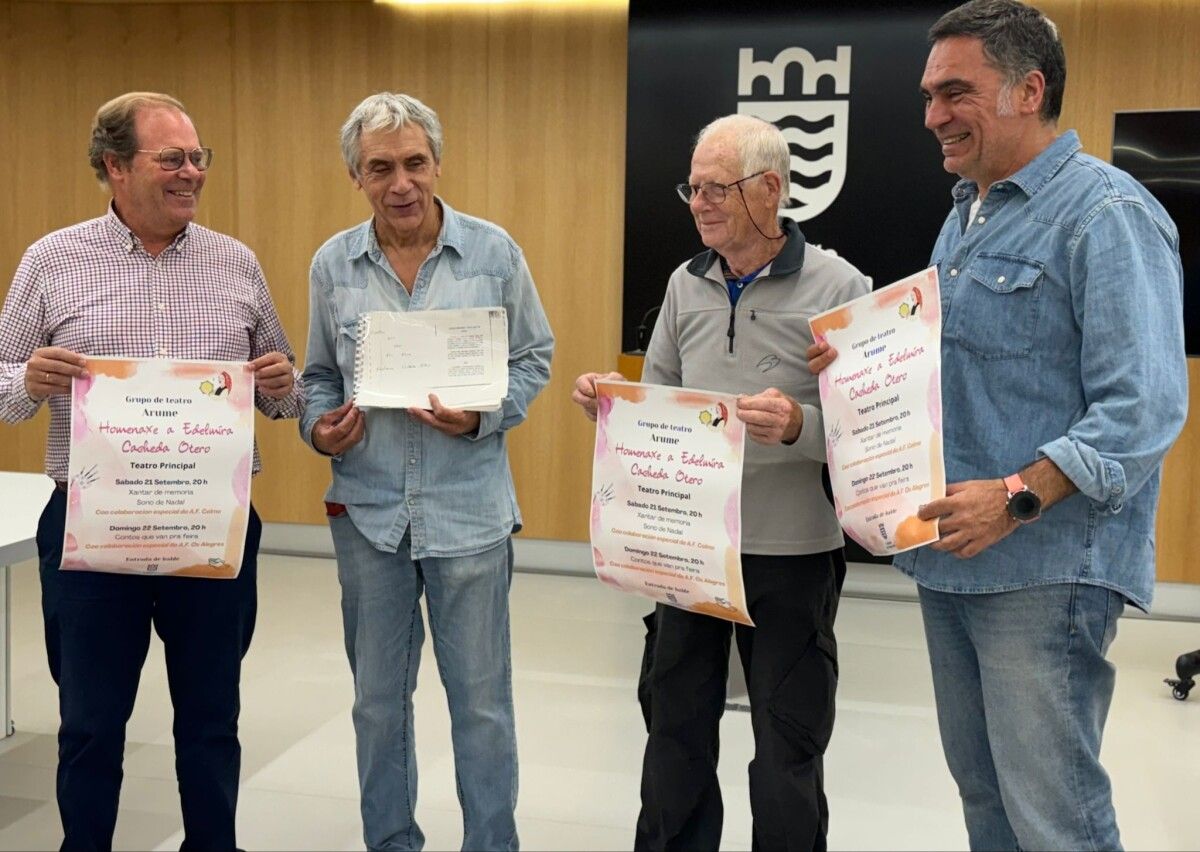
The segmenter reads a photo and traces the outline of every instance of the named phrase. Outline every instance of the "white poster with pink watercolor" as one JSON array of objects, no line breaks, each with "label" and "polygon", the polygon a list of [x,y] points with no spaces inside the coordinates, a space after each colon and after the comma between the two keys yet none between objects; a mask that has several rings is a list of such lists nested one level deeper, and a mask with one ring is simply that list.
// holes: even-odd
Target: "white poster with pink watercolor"
[{"label": "white poster with pink watercolor", "polygon": [[740,556],[741,526],[741,485],[746,427],[737,417],[735,395],[627,382],[597,382],[597,423],[593,473],[590,530],[594,567],[598,579],[607,585],[686,610],[752,626],[745,597]]},{"label": "white poster with pink watercolor", "polygon": [[249,515],[254,423],[254,377],[247,363],[87,357],[88,377],[73,381],[67,516],[61,569],[149,575],[165,575],[232,579],[240,570]]},{"label": "white poster with pink watercolor", "polygon": [[937,269],[930,268],[812,318],[810,324],[815,340],[826,340],[839,355],[820,375],[820,393],[825,425],[828,463],[836,513],[845,532],[871,554],[884,557],[939,540],[936,521],[922,521],[917,514],[920,506],[945,495],[940,376],[941,313]]}]

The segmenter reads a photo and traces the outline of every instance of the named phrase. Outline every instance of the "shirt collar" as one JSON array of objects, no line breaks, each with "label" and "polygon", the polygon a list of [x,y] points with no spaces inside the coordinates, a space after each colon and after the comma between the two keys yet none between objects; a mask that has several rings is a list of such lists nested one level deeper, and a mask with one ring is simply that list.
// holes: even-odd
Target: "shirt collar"
[{"label": "shirt collar", "polygon": [[[117,241],[122,249],[130,253],[142,247],[142,242],[132,230],[117,215],[114,202],[110,200],[106,213],[102,220],[104,226]],[[164,251],[170,251],[181,252],[185,250],[192,227],[190,222],[172,241]]]},{"label": "shirt collar", "polygon": [[[461,256],[465,254],[465,236],[457,213],[439,197],[435,196],[435,201],[442,209],[442,223],[432,254],[437,253],[443,246],[452,248]],[[347,244],[347,259],[354,260],[366,254],[377,260],[383,256],[373,224],[374,218],[366,222],[364,226],[351,234]]]},{"label": "shirt collar", "polygon": [[[1027,196],[1032,197],[1043,188],[1082,147],[1078,134],[1073,130],[1069,130],[1059,136],[1030,162],[1009,177],[996,183],[993,187],[1011,184],[1021,189]],[[978,186],[976,182],[964,179],[959,181],[952,190],[955,202],[974,197],[978,192]]]},{"label": "shirt collar", "polygon": [[[777,220],[786,237],[784,244],[780,251],[770,262],[764,275],[773,276],[786,276],[799,271],[803,265],[806,239],[795,221],[786,217],[781,217]],[[687,269],[692,275],[703,277],[713,268],[714,264],[718,265],[718,274],[721,280],[725,280],[720,268],[721,256],[713,249],[709,249],[695,256],[688,264]]]}]

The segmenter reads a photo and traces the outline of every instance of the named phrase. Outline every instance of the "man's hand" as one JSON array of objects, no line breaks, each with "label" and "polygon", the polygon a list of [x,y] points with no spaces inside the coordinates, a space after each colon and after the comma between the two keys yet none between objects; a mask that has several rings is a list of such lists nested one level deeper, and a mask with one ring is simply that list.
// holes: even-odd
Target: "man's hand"
[{"label": "man's hand", "polygon": [[625,377],[618,372],[610,372],[605,374],[595,373],[586,373],[581,375],[576,379],[575,386],[571,397],[572,401],[581,406],[586,416],[593,422],[597,419],[597,404],[595,384],[598,381],[625,381]]},{"label": "man's hand", "polygon": [[478,430],[480,419],[479,412],[447,408],[441,405],[439,398],[435,394],[430,394],[429,398],[432,408],[432,412],[419,408],[409,408],[408,413],[414,419],[443,433],[452,436],[456,436],[474,432]]},{"label": "man's hand", "polygon": [[250,365],[254,372],[254,377],[257,389],[269,398],[280,399],[291,393],[294,383],[294,378],[292,365],[287,356],[279,352],[271,352],[251,361]]},{"label": "man's hand", "polygon": [[769,388],[759,394],[739,397],[737,402],[738,416],[746,425],[749,436],[758,443],[769,445],[781,443],[793,443],[799,436],[803,423],[803,412],[798,402],[775,388]]},{"label": "man's hand", "polygon": [[813,375],[817,375],[832,363],[837,357],[837,350],[821,339],[807,348],[806,353],[809,369]]},{"label": "man's hand", "polygon": [[362,411],[354,406],[354,400],[349,400],[340,406],[320,416],[314,424],[311,433],[312,445],[319,451],[327,455],[340,455],[361,441],[365,434],[365,417]]},{"label": "man's hand", "polygon": [[947,497],[930,502],[919,509],[918,518],[926,521],[939,518],[940,540],[930,545],[936,550],[948,552],[960,558],[972,558],[1013,532],[1019,524],[1007,511],[1008,492],[1002,480],[990,479],[948,484]]},{"label": "man's hand", "polygon": [[86,359],[81,355],[60,347],[43,347],[35,350],[27,362],[24,381],[27,394],[33,399],[40,402],[51,395],[70,393],[72,377],[85,377],[89,374],[86,369]]}]

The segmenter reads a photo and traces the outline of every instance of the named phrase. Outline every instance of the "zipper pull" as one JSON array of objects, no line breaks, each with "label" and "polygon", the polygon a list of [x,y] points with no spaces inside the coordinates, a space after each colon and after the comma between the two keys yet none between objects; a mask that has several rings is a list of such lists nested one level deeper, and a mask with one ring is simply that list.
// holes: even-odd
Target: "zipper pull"
[{"label": "zipper pull", "polygon": [[750,314],[750,320],[755,322],[756,318],[756,311],[752,308]]},{"label": "zipper pull", "polygon": [[729,342],[729,348],[728,350],[731,355],[734,351],[735,321],[735,312],[731,308],[729,324],[727,335]]}]

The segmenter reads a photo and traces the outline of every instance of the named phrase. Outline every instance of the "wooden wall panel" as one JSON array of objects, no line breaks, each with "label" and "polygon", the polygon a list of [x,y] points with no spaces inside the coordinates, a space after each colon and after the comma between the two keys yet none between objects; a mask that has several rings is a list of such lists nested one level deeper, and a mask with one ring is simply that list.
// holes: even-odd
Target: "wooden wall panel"
[{"label": "wooden wall panel", "polygon": [[[437,108],[447,129],[441,193],[451,204],[504,225],[524,248],[558,339],[551,386],[534,405],[530,421],[512,434],[511,451],[528,536],[584,540],[592,431],[567,400],[577,373],[615,368],[619,342],[625,127],[626,14],[622,6],[387,7],[354,0],[326,2],[52,3],[0,0],[0,194],[10,214],[0,217],[0,293],[28,244],[50,230],[99,214],[106,200],[85,165],[86,132],[95,109],[107,97],[136,87],[168,91],[182,98],[218,156],[207,185],[199,221],[243,239],[259,254],[291,341],[302,354],[307,323],[307,268],[313,251],[331,234],[366,218],[370,210],[346,177],[336,140],[341,122],[362,96],[381,89],[410,92]],[[1195,0],[1038,0],[1063,31],[1070,75],[1062,126],[1078,128],[1087,151],[1108,158],[1114,109],[1200,107],[1200,3]],[[298,443],[293,424],[259,422],[266,471],[256,484],[256,503],[268,521],[320,522],[319,497],[329,477],[327,464]],[[1160,577],[1200,583],[1185,536],[1200,520],[1200,425],[1191,424],[1168,460],[1160,516]],[[40,470],[45,415],[31,423],[2,429],[0,469]]]},{"label": "wooden wall panel", "polygon": [[1043,11],[1058,25],[1067,53],[1068,79],[1060,128],[1077,128],[1086,151],[1103,159],[1110,160],[1114,111],[1141,109],[1200,108],[1200,0],[1035,0],[1034,4]]},{"label": "wooden wall panel", "polygon": [[[363,96],[385,89],[413,94],[439,110],[447,140],[439,191],[453,207],[501,223],[523,245],[559,342],[552,385],[536,403],[529,422],[511,435],[511,452],[528,534],[540,538],[584,538],[592,429],[569,403],[569,385],[578,371],[613,367],[619,342],[626,31],[626,10],[618,4],[547,11],[528,4],[498,8],[392,7],[349,0],[339,2],[169,3],[150,5],[0,2],[1,137],[11,155],[0,161],[0,192],[19,215],[0,218],[0,286],[4,289],[25,247],[46,232],[101,213],[106,197],[89,175],[83,153],[93,111],[107,97],[136,87],[170,92],[184,101],[216,155],[198,220],[244,240],[260,257],[289,338],[302,358],[307,326],[307,271],[313,252],[332,234],[368,218],[371,210],[346,175],[337,140],[341,123]],[[265,470],[255,483],[255,503],[267,521],[322,522],[320,497],[329,479],[328,464],[299,443],[294,424],[258,420]],[[45,416],[2,433],[0,469],[41,469]]]},{"label": "wooden wall panel", "polygon": [[1189,374],[1189,420],[1176,444],[1168,454],[1164,466],[1157,521],[1158,566],[1157,575],[1160,581],[1200,583],[1200,564],[1193,534],[1200,525],[1200,359],[1190,358],[1188,362]]},{"label": "wooden wall panel", "polygon": [[[550,386],[533,405],[528,422],[517,430],[512,443],[514,473],[530,536],[560,539],[586,540],[594,428],[568,399],[576,376],[585,371],[615,369],[620,337],[624,173],[626,20],[623,8],[595,12],[588,28],[577,27],[572,12],[545,8],[517,18],[492,11],[488,84],[491,121],[488,144],[498,167],[487,172],[488,208],[525,249],[557,340]],[[612,73],[596,76],[596,67],[610,68]],[[612,45],[622,45],[618,57],[612,54]]]}]

